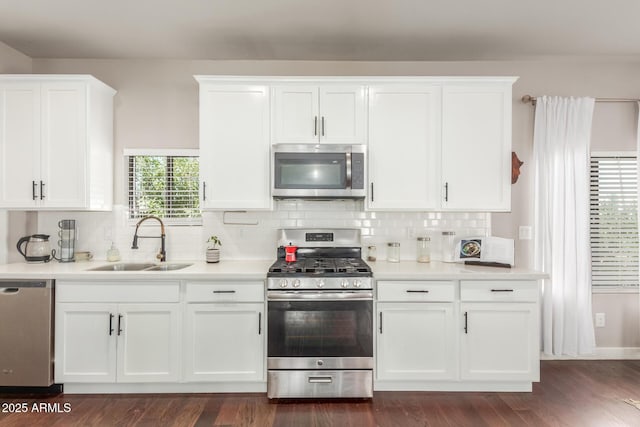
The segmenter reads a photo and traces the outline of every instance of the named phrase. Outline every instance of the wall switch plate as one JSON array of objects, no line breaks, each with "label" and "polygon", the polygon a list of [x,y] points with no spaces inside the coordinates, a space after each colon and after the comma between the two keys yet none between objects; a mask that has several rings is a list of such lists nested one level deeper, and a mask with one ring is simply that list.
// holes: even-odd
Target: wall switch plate
[{"label": "wall switch plate", "polygon": [[519,239],[522,240],[532,240],[532,226],[519,226]]},{"label": "wall switch plate", "polygon": [[595,326],[600,328],[601,327],[605,327],[606,322],[606,318],[605,313],[596,313],[595,316]]}]

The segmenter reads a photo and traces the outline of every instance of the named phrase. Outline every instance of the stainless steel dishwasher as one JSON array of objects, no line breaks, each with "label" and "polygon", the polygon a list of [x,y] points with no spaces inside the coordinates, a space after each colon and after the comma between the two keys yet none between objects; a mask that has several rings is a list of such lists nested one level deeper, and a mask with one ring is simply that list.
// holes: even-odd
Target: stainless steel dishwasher
[{"label": "stainless steel dishwasher", "polygon": [[44,387],[53,385],[53,299],[54,289],[52,280],[0,280],[0,386],[17,387]]}]

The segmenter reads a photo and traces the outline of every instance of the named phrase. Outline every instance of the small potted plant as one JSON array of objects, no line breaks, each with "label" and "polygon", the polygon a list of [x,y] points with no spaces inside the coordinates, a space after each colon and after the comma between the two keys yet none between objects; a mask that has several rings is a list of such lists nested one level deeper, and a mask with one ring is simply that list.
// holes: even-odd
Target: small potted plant
[{"label": "small potted plant", "polygon": [[221,242],[216,235],[211,235],[207,241],[208,245],[206,252],[206,263],[215,263],[219,262],[220,258],[220,249],[215,246],[221,246]]}]

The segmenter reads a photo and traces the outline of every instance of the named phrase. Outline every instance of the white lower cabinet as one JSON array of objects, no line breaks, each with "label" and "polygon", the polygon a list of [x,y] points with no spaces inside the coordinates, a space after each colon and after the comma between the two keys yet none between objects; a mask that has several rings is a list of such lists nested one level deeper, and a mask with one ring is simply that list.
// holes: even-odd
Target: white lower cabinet
[{"label": "white lower cabinet", "polygon": [[456,379],[457,361],[455,355],[455,343],[454,312],[452,303],[378,303],[378,328],[376,369],[377,367],[377,378],[381,380],[431,380]]},{"label": "white lower cabinet", "polygon": [[483,281],[463,280],[460,285],[461,289],[461,299],[460,310],[463,323],[461,342],[461,378],[469,380],[513,381],[523,380],[528,381],[539,381],[539,324],[538,285],[536,281]]},{"label": "white lower cabinet", "polygon": [[55,379],[56,383],[73,382],[116,382],[116,341],[117,333],[114,328],[117,327],[117,320],[113,318],[117,313],[117,304],[81,303],[63,303],[56,305],[55,338]]},{"label": "white lower cabinet", "polygon": [[[178,283],[156,285],[149,283],[102,282],[98,284],[75,282],[57,282],[56,287],[57,298],[55,320],[55,381],[59,383],[112,383],[177,382],[180,378],[179,345],[180,341],[179,322]],[[152,302],[141,302],[144,298]]]},{"label": "white lower cabinet", "polygon": [[377,305],[376,390],[403,390],[407,389],[489,391],[530,391],[532,381],[539,381],[539,284],[533,280],[462,280],[458,281],[381,281],[377,283],[378,301]]},{"label": "white lower cabinet", "polygon": [[264,282],[195,282],[187,283],[186,300],[185,344],[184,353],[186,381],[226,382],[249,381],[265,381],[265,349]]},{"label": "white lower cabinet", "polygon": [[457,377],[457,355],[454,301],[454,281],[386,281],[377,283],[378,296],[377,311],[377,333],[376,376],[377,380],[451,380]]}]

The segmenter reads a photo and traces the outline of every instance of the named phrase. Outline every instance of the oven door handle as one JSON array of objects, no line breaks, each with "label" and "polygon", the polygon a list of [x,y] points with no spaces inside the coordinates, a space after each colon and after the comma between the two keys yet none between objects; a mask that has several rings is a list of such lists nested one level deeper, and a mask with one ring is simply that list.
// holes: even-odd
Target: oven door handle
[{"label": "oven door handle", "polygon": [[335,292],[324,292],[288,291],[267,291],[267,300],[277,301],[310,300],[318,301],[355,300],[373,300],[373,292],[362,291],[346,292],[339,291]]}]

